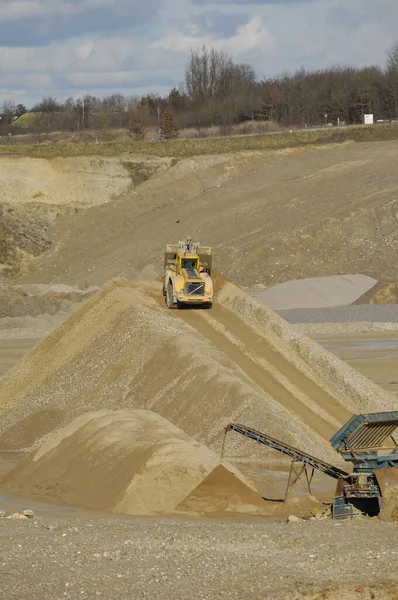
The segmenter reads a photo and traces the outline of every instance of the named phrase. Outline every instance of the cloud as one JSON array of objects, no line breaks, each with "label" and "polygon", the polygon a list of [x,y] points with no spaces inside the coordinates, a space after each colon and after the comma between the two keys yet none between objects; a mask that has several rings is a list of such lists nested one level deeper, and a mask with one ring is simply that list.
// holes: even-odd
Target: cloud
[{"label": "cloud", "polygon": [[160,48],[171,51],[183,52],[187,53],[190,49],[202,47],[204,45],[228,52],[234,55],[244,53],[257,47],[262,52],[267,51],[271,53],[275,52],[275,39],[269,30],[264,20],[261,17],[255,16],[244,24],[237,28],[233,36],[223,38],[218,37],[211,32],[202,34],[198,33],[193,29],[192,35],[175,31],[171,31],[165,36],[152,44],[152,48]]},{"label": "cloud", "polygon": [[115,2],[111,0],[84,0],[80,2],[60,0],[33,0],[13,1],[4,3],[0,1],[0,40],[3,45],[12,46],[18,46],[22,43],[27,46],[46,45],[52,41],[66,39],[91,34],[108,34],[117,31],[138,30],[152,21],[162,5],[163,0],[119,0]]},{"label": "cloud", "polygon": [[[205,11],[198,15],[194,19],[195,26],[194,28],[196,32],[200,32],[203,34],[210,34],[214,36],[223,38],[233,36],[239,27],[243,26],[245,24],[250,20],[250,16],[248,14],[240,13],[227,13],[217,9],[218,10]],[[184,28],[186,28],[186,24],[185,22]]]},{"label": "cloud", "polygon": [[387,50],[397,38],[398,0],[359,0],[349,3],[345,0],[151,0],[0,0],[0,98],[8,97],[31,104],[48,94],[61,98],[87,91],[97,95],[119,91],[129,94],[157,91],[164,93],[182,81],[190,50],[204,45],[228,52],[238,61],[251,63],[259,78],[301,68],[322,68],[339,63],[360,66],[385,63]]},{"label": "cloud", "polygon": [[194,4],[203,6],[204,5],[215,5],[213,6],[222,5],[241,5],[245,6],[250,5],[278,5],[280,6],[292,4],[307,4],[319,1],[317,0],[193,0]]}]

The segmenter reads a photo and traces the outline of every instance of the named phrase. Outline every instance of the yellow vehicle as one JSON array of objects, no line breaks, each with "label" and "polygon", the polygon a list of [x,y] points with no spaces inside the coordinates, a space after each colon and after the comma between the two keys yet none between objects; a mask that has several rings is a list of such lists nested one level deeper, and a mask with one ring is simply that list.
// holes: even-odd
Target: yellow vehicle
[{"label": "yellow vehicle", "polygon": [[168,308],[177,308],[183,305],[204,305],[211,308],[213,300],[213,285],[211,277],[211,273],[212,251],[210,247],[201,247],[199,243],[193,243],[190,237],[184,242],[179,242],[178,245],[167,245],[165,252],[165,275],[163,289],[163,293],[165,297]]}]

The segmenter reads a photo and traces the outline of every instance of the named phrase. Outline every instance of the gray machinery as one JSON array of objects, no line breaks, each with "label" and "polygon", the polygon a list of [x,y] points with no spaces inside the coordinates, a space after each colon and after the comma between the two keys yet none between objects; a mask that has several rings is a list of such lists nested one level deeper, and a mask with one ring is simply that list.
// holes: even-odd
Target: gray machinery
[{"label": "gray machinery", "polygon": [[353,471],[348,478],[343,478],[339,480],[333,505],[333,517],[342,518],[352,515],[355,509],[370,516],[378,515],[382,507],[383,497],[389,488],[398,487],[398,445],[394,435],[398,425],[398,411],[355,415],[331,438],[331,444],[343,457],[347,461],[353,463]]},{"label": "gray machinery", "polygon": [[[311,494],[311,482],[315,469],[337,480],[337,486],[333,506],[333,518],[350,518],[357,514],[378,515],[381,509],[384,495],[389,488],[398,487],[398,444],[393,435],[398,426],[398,411],[355,415],[331,438],[331,444],[342,456],[346,461],[353,463],[353,471],[349,473],[265,434],[239,424],[229,424],[225,432],[234,431],[292,458],[292,462],[284,501],[298,480],[306,485]],[[398,516],[398,506],[391,514]]]}]

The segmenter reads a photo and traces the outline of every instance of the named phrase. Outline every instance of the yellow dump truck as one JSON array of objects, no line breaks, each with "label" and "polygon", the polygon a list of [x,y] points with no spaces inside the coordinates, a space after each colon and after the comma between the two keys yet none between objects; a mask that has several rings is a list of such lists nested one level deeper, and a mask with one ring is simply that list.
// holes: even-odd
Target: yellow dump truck
[{"label": "yellow dump truck", "polygon": [[165,252],[165,273],[163,291],[168,308],[177,308],[183,305],[204,305],[207,307],[211,307],[213,300],[213,285],[211,277],[212,249],[209,247],[201,247],[199,243],[193,243],[191,238],[187,238],[186,242],[180,242],[175,245],[167,244]]}]

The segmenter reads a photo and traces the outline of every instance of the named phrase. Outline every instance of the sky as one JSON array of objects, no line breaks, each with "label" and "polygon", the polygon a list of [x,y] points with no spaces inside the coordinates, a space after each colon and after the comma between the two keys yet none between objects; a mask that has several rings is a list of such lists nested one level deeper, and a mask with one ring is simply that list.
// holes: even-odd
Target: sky
[{"label": "sky", "polygon": [[248,63],[254,68],[259,79],[302,68],[311,70],[339,64],[361,66],[374,64],[384,66],[388,49],[398,38],[398,0],[0,0],[0,102],[9,99],[30,107],[43,97],[52,96],[61,101],[70,96],[77,98],[83,94],[103,96],[117,92],[127,95],[154,93],[165,95],[172,87],[182,85],[190,50],[204,45],[226,51],[238,62]]}]

